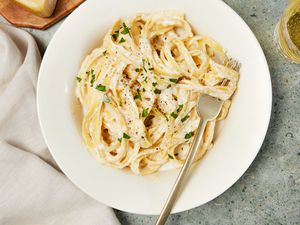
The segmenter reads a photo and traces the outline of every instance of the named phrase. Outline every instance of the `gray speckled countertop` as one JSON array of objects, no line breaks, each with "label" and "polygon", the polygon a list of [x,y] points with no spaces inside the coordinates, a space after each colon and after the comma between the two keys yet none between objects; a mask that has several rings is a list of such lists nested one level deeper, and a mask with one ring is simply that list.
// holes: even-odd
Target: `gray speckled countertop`
[{"label": "gray speckled countertop", "polygon": [[[282,11],[287,3],[287,0],[223,0],[230,6],[246,21],[257,37],[264,51],[270,67],[273,90],[273,109],[269,129],[265,140],[260,152],[253,163],[241,179],[222,195],[210,202],[200,207],[185,212],[172,215],[167,224],[172,225],[194,225],[199,224],[212,225],[228,225],[232,224],[245,225],[281,225],[300,225],[300,109],[300,65],[292,64],[277,53],[273,38],[274,29]],[[156,217],[139,215],[116,211],[118,217],[123,225],[151,225],[155,223]],[[43,52],[54,33],[61,23],[59,23],[44,32],[31,29],[26,29],[35,37],[42,52]],[[0,21],[5,21],[1,16]]]}]

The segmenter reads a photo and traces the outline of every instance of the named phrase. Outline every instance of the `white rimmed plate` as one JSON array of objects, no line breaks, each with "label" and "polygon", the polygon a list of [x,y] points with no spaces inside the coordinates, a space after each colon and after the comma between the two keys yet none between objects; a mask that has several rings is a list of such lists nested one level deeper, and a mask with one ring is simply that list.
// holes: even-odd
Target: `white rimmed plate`
[{"label": "white rimmed plate", "polygon": [[203,204],[213,199],[225,191],[238,180],[251,164],[260,149],[266,133],[270,117],[271,110],[272,94],[270,76],[266,60],[260,45],[247,25],[233,10],[220,0],[111,0],[107,1],[89,0],[83,4],[68,17],[56,33],[50,43],[44,56],[39,75],[37,99],[39,119],[45,140],[53,156],[60,167],[73,183],[86,193],[101,202],[115,208],[133,213],[146,214],[159,214],[177,175],[179,170],[162,171],[148,176],[137,176],[129,172],[113,169],[99,164],[88,152],[83,145],[79,126],[73,112],[75,77],[83,59],[92,49],[100,45],[104,35],[116,19],[128,17],[140,12],[153,12],[163,10],[178,10],[186,13],[187,19],[197,32],[210,36],[222,44],[233,58],[237,59],[242,63],[241,74],[237,92],[233,100],[229,115],[219,131],[214,146],[196,166],[183,192],[174,207],[173,212],[184,211]]}]

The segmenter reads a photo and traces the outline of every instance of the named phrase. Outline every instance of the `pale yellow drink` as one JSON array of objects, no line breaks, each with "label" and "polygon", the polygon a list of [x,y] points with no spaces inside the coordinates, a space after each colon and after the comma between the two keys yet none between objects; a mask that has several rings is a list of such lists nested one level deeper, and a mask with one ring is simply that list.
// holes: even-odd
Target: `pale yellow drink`
[{"label": "pale yellow drink", "polygon": [[283,13],[280,19],[276,29],[276,38],[278,42],[279,46],[280,49],[284,56],[286,57],[293,62],[300,64],[300,0],[290,0],[288,6]]}]

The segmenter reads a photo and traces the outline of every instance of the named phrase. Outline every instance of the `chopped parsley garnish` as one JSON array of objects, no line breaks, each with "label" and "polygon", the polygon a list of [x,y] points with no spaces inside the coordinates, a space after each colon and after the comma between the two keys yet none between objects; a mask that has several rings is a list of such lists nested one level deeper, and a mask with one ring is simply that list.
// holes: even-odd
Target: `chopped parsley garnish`
[{"label": "chopped parsley garnish", "polygon": [[141,96],[138,92],[134,97],[134,99],[137,99],[142,100]]},{"label": "chopped parsley garnish", "polygon": [[147,82],[147,80],[148,78],[147,76],[144,80],[144,82],[148,83]]},{"label": "chopped parsley garnish", "polygon": [[130,139],[131,137],[127,134],[123,132],[123,138],[126,139]]},{"label": "chopped parsley garnish", "polygon": [[181,122],[184,122],[191,116],[187,115],[181,119]]},{"label": "chopped parsley garnish", "polygon": [[168,154],[168,156],[170,159],[174,159],[174,157],[172,155]]},{"label": "chopped parsley garnish", "polygon": [[178,117],[178,116],[179,115],[174,112],[173,111],[170,115],[175,119]]},{"label": "chopped parsley garnish", "polygon": [[182,104],[180,105],[179,105],[176,111],[177,111],[178,114],[182,109],[183,107],[183,104]]},{"label": "chopped parsley garnish", "polygon": [[145,67],[145,61],[147,60],[143,59],[142,60],[142,65],[145,72],[147,72],[146,68]]},{"label": "chopped parsley garnish", "polygon": [[121,33],[125,35],[128,34],[131,36],[130,33],[130,28],[128,28],[126,24],[125,23],[125,22],[122,23],[123,29],[123,31]]},{"label": "chopped parsley garnish", "polygon": [[103,101],[106,103],[110,103],[110,99],[105,95],[104,94]]},{"label": "chopped parsley garnish", "polygon": [[112,34],[112,36],[115,42],[119,36],[119,31],[118,30],[113,33],[115,34]]},{"label": "chopped parsley garnish", "polygon": [[157,86],[157,82],[154,82],[152,83],[153,87]]},{"label": "chopped parsley garnish", "polygon": [[153,67],[149,67],[151,66],[150,62],[146,59],[142,59],[142,66],[145,72],[147,72],[146,66],[148,63],[148,68],[149,72],[150,70],[154,70],[154,68]]},{"label": "chopped parsley garnish", "polygon": [[170,78],[169,80],[170,82],[177,83],[178,81],[178,79]]},{"label": "chopped parsley garnish", "polygon": [[93,87],[95,80],[95,74],[93,69],[91,69],[91,72],[90,70],[89,75],[91,75],[90,86]]},{"label": "chopped parsley garnish", "polygon": [[188,139],[194,136],[194,131],[192,131],[186,134],[185,135],[185,139]]},{"label": "chopped parsley garnish", "polygon": [[125,38],[124,40],[123,36],[119,42],[120,43],[124,43],[125,42]]},{"label": "chopped parsley garnish", "polygon": [[122,138],[118,138],[118,140],[121,144],[122,141]]},{"label": "chopped parsley garnish", "polygon": [[147,91],[144,89],[146,88],[141,89],[143,90],[143,92]]},{"label": "chopped parsley garnish", "polygon": [[170,84],[166,87],[169,88],[171,87],[171,84]]},{"label": "chopped parsley garnish", "polygon": [[147,108],[145,109],[143,109],[142,113],[142,117],[147,117],[149,114],[148,110],[150,109]]},{"label": "chopped parsley garnish", "polygon": [[163,114],[165,117],[168,122],[169,120],[169,118],[164,114]]},{"label": "chopped parsley garnish", "polygon": [[76,80],[79,82],[81,82],[82,78],[80,77],[76,77]]},{"label": "chopped parsley garnish", "polygon": [[135,69],[136,72],[140,72],[140,69],[138,68]]},{"label": "chopped parsley garnish", "polygon": [[106,49],[103,53],[104,57],[107,53],[107,50]]},{"label": "chopped parsley garnish", "polygon": [[140,95],[140,91],[141,90],[137,89],[137,93],[135,94],[134,99],[137,99],[142,100],[141,93]]},{"label": "chopped parsley garnish", "polygon": [[161,95],[161,90],[160,89],[156,89],[155,88],[154,93],[159,95],[160,93]]},{"label": "chopped parsley garnish", "polygon": [[179,154],[180,153],[175,153],[174,156],[178,156]]},{"label": "chopped parsley garnish", "polygon": [[119,101],[119,105],[121,108],[122,104],[122,101]]},{"label": "chopped parsley garnish", "polygon": [[106,86],[105,86],[101,84],[100,84],[96,86],[96,89],[100,91],[105,92],[106,90]]},{"label": "chopped parsley garnish", "polygon": [[177,110],[171,113],[170,115],[175,119],[178,117],[178,113],[182,110],[183,106],[182,104],[178,106]]}]

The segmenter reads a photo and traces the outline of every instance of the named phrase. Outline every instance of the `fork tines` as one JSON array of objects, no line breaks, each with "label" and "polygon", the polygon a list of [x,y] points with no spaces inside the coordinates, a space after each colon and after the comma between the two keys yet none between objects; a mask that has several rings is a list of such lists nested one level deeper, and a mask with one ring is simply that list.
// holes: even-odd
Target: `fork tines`
[{"label": "fork tines", "polygon": [[229,58],[228,62],[226,63],[226,67],[228,67],[238,72],[239,72],[239,71],[241,67],[241,63],[240,63],[236,60],[232,58]]}]

